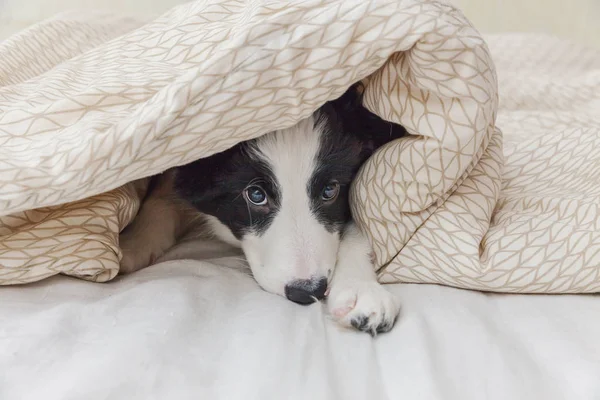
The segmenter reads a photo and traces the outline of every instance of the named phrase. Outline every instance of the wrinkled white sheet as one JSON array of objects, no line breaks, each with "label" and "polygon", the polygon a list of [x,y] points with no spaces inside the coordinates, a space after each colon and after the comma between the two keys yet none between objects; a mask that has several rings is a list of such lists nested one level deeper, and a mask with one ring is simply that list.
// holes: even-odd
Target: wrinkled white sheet
[{"label": "wrinkled white sheet", "polygon": [[250,277],[239,271],[196,261],[169,261],[108,284],[97,284],[60,276],[29,286],[0,288],[0,400],[135,399],[313,399],[502,399],[600,399],[600,299],[595,296],[557,296],[489,295],[429,285],[388,285],[402,300],[403,312],[395,330],[374,340],[364,334],[343,330],[329,321],[321,304],[303,307],[260,290]]}]

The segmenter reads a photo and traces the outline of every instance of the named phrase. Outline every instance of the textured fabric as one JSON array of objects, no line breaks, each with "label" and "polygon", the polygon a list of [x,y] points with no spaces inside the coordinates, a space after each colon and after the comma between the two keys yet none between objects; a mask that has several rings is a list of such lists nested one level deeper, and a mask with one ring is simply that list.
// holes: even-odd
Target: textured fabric
[{"label": "textured fabric", "polygon": [[[119,257],[117,229],[124,227],[138,210],[140,195],[131,185],[119,186],[205,156],[274,129],[290,126],[361,79],[366,83],[365,105],[381,117],[403,124],[412,135],[380,150],[361,171],[352,192],[353,212],[373,242],[382,282],[432,282],[477,289],[538,292],[595,291],[597,216],[586,202],[596,189],[593,172],[581,177],[581,163],[598,170],[590,144],[598,132],[543,132],[538,139],[556,150],[539,151],[539,163],[531,163],[532,149],[526,129],[516,134],[518,144],[502,152],[502,138],[494,123],[498,104],[496,73],[484,40],[459,11],[439,1],[399,0],[266,2],[266,1],[200,1],[180,6],[153,22],[137,28],[136,21],[63,15],[0,44],[0,284],[27,282],[59,272],[101,281],[113,278]],[[73,243],[70,263],[39,240],[38,222],[17,225],[11,221],[32,221],[27,211],[47,206],[45,235],[56,225],[52,240],[61,243],[74,237],[52,213],[66,206],[57,206],[118,188],[111,204],[113,216],[103,216],[89,206],[89,219],[110,218],[112,227],[96,237],[83,230],[83,239],[103,243],[113,253],[97,259]],[[548,101],[548,85],[556,87],[556,96],[566,96],[560,82],[570,75],[548,73],[521,82],[521,69],[504,61],[508,81],[522,84],[507,94],[520,108],[527,102],[518,99],[524,85],[537,106],[547,105],[544,115],[555,115],[556,105]],[[572,97],[556,103],[592,103],[597,92],[582,90],[598,82],[593,71],[567,93]],[[588,153],[577,163],[554,168],[562,157],[563,140],[580,143]],[[577,182],[589,177],[590,189],[581,189]],[[556,51],[555,42],[534,49]],[[591,106],[578,108],[591,121]],[[562,198],[582,194],[565,207]],[[568,188],[556,173],[572,178]],[[563,217],[569,212],[573,219],[566,229]],[[576,54],[562,44],[566,57]],[[524,51],[511,54],[523,61]]]},{"label": "textured fabric", "polygon": [[[16,283],[14,269],[32,268],[37,271],[18,275],[20,283],[58,271],[79,275],[77,268],[63,268],[64,260],[42,249],[33,223],[14,228],[11,219],[28,220],[28,216],[14,213],[86,198],[158,172],[222,150],[238,142],[296,123],[328,100],[338,97],[355,81],[369,77],[366,89],[367,106],[373,111],[404,124],[417,137],[398,148],[401,159],[423,154],[406,172],[406,181],[418,179],[422,182],[396,188],[398,194],[410,199],[404,212],[425,208],[445,194],[479,157],[491,133],[496,102],[496,82],[486,44],[458,11],[442,2],[413,0],[313,1],[288,2],[238,1],[201,1],[181,6],[155,21],[132,30],[133,21],[104,22],[91,17],[79,22],[76,15],[55,19],[5,41],[2,48],[0,104],[0,141],[0,210],[9,215],[1,220],[8,237],[27,235],[18,243],[1,240],[0,261],[8,277],[3,283]],[[101,239],[113,242],[114,257],[95,264],[113,271],[119,256],[113,233]],[[87,269],[83,277],[104,281],[115,275]],[[31,261],[31,243],[36,243],[36,262]],[[428,169],[441,172],[427,182]],[[90,207],[90,218],[99,217]],[[62,241],[58,230],[53,240]]]},{"label": "textured fabric", "polygon": [[[438,207],[433,207],[427,220],[429,210],[417,215],[393,211],[378,220],[386,220],[383,241],[374,236],[380,262],[391,261],[379,274],[382,282],[430,282],[465,288],[507,292],[553,293],[596,292],[600,290],[600,143],[600,53],[546,36],[505,34],[487,37],[498,70],[501,101],[496,124],[504,131],[504,162],[501,186],[497,179],[499,157],[484,156],[466,180]],[[395,158],[384,153],[371,161],[373,169],[382,177],[383,165],[392,165]],[[401,246],[388,242],[404,237],[392,230],[391,226],[415,226]],[[380,180],[373,178],[363,186],[374,193]],[[490,153],[501,151],[492,138]],[[380,250],[387,245],[390,251]]]}]

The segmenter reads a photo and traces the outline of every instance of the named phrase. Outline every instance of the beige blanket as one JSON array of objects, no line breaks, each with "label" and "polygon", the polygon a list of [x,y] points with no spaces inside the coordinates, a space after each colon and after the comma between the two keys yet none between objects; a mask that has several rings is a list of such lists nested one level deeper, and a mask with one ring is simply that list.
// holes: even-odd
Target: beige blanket
[{"label": "beige blanket", "polygon": [[495,37],[491,41],[500,73],[503,101],[498,120],[510,140],[503,156],[501,133],[495,126],[498,104],[496,73],[486,43],[457,10],[441,2],[421,0],[302,0],[285,2],[214,0],[193,2],[179,7],[148,24],[106,15],[61,15],[0,43],[0,284],[26,283],[62,272],[94,281],[110,281],[118,272],[118,232],[133,219],[145,190],[145,177],[223,150],[236,143],[297,122],[362,78],[366,84],[365,106],[382,117],[403,124],[412,135],[381,149],[363,168],[352,191],[354,215],[373,241],[382,282],[423,282],[497,291],[562,292],[596,291],[600,261],[599,175],[600,171],[598,107],[599,55],[545,38]]}]

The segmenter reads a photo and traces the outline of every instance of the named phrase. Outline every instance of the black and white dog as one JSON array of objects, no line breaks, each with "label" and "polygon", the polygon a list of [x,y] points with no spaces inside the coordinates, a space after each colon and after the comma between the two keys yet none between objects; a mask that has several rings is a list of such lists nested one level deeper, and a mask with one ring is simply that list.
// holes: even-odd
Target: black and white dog
[{"label": "black and white dog", "polygon": [[389,331],[394,324],[399,308],[394,297],[377,282],[373,264],[372,250],[366,238],[352,221],[349,203],[349,188],[360,167],[376,148],[406,133],[401,126],[389,123],[375,116],[362,106],[359,86],[355,85],[338,99],[327,103],[311,116],[290,128],[269,133],[259,138],[239,144],[223,152],[171,170],[159,177],[134,222],[121,234],[121,244],[124,254],[121,264],[122,273],[132,272],[147,266],[174,244],[182,234],[201,222],[202,230],[220,241],[242,249],[255,279],[265,291],[281,295],[296,303],[307,304],[326,298],[331,316],[342,324],[373,334]]}]

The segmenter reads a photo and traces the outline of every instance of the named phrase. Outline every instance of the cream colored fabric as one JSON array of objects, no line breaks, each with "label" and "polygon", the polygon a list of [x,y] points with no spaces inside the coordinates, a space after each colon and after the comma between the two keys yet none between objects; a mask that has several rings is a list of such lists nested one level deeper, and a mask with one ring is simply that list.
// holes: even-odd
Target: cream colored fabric
[{"label": "cream colored fabric", "polygon": [[[484,41],[457,10],[441,2],[420,0],[320,0],[280,2],[222,0],[191,2],[148,24],[105,16],[65,15],[0,43],[0,157],[0,252],[0,284],[25,283],[59,272],[99,281],[111,280],[118,268],[118,231],[132,219],[144,190],[144,181],[130,182],[214,153],[274,129],[290,126],[361,78],[366,84],[365,106],[383,117],[403,124],[413,136],[386,146],[365,165],[353,190],[353,211],[373,242],[383,281],[437,282],[461,287],[506,291],[582,291],[595,289],[577,274],[597,268],[594,226],[598,218],[589,210],[578,215],[592,189],[582,189],[571,179],[575,194],[566,188],[551,167],[562,158],[560,151],[539,153],[545,169],[527,159],[530,132],[521,126],[509,133],[518,138],[507,154],[508,165],[504,166],[501,132],[494,127],[498,102],[495,70]],[[588,242],[562,237],[564,222],[547,210],[555,206],[559,216],[565,216],[562,201],[565,196],[583,195],[567,209],[577,215],[572,229],[588,232]],[[532,89],[521,95],[523,85],[514,88],[506,100],[527,108],[526,98],[536,104],[549,90],[529,79]],[[590,94],[580,100],[580,91],[596,81],[569,84],[571,98],[592,108]],[[506,65],[510,83],[521,76],[520,68]],[[80,219],[60,219],[60,214],[74,206]],[[568,267],[582,252],[589,253],[576,271]],[[581,171],[562,166],[557,172],[579,177]],[[557,114],[551,106],[533,119]],[[549,73],[551,86],[566,76]],[[579,142],[584,135],[576,133],[564,140]],[[528,255],[536,247],[551,256]],[[55,243],[68,243],[67,250],[55,251]],[[547,193],[532,184],[547,181]],[[99,199],[80,200],[113,190]],[[40,240],[41,234],[52,235],[52,242]],[[548,141],[563,137],[548,131]],[[589,154],[589,168],[599,168]],[[555,240],[568,242],[557,251]],[[29,210],[44,207],[45,214]],[[583,110],[588,122],[595,119]],[[94,256],[97,247],[104,255]]]},{"label": "cream colored fabric", "polygon": [[[470,175],[442,205],[418,214],[402,214],[393,209],[381,216],[377,224],[385,220],[383,240],[374,235],[380,263],[390,262],[379,274],[382,282],[424,282],[444,284],[464,288],[506,292],[549,293],[598,292],[600,286],[600,52],[541,35],[506,35],[488,36],[488,41],[498,69],[501,102],[497,122],[504,132],[504,163],[501,186],[497,184],[498,157],[484,157]],[[391,166],[396,158],[387,150],[370,162],[381,177],[385,163]],[[377,193],[376,185],[381,181],[375,178],[362,187]],[[493,138],[491,145],[494,153],[499,150]],[[406,237],[400,247],[393,241]],[[403,236],[406,226],[416,227]],[[400,235],[391,228],[400,225]]]},{"label": "cream colored fabric", "polygon": [[[6,269],[36,269],[15,281],[10,273],[4,283],[24,282],[59,271],[80,276],[77,268],[61,269],[64,261],[39,248],[35,251],[44,262],[24,263],[35,236],[36,225],[13,228],[7,218],[28,220],[18,212],[86,198],[169,168],[209,155],[273,129],[291,126],[327,101],[341,95],[352,82],[371,76],[366,92],[370,109],[393,118],[402,117],[402,102],[413,120],[402,121],[411,132],[420,134],[401,153],[410,158],[418,151],[436,154],[432,159],[417,161],[413,169],[435,168],[445,172],[431,181],[408,185],[406,194],[415,197],[414,207],[424,207],[446,192],[467,171],[490,135],[496,101],[496,81],[484,41],[457,10],[438,2],[417,0],[327,1],[264,2],[256,1],[199,1],[181,6],[153,22],[134,30],[135,21],[109,21],[90,17],[80,23],[77,16],[66,16],[48,22],[1,43],[0,80],[0,141],[0,208],[3,214],[14,214],[1,220],[8,237],[25,234],[30,241],[1,241],[0,262]],[[414,98],[408,101],[397,89],[401,78],[395,74],[411,75],[404,85]],[[98,268],[115,270],[118,249],[111,260],[96,264]],[[98,271],[92,275],[86,266],[85,276],[108,278],[115,275]],[[447,125],[448,131],[439,131],[440,122]],[[98,214],[90,208],[90,218]],[[431,66],[436,59],[441,65]]]},{"label": "cream colored fabric", "polygon": [[0,218],[0,284],[15,284],[31,282],[61,273],[99,282],[108,281],[117,275],[119,268],[119,259],[118,234],[135,216],[140,204],[147,180],[138,180],[135,184],[127,185],[113,191],[57,207],[46,207],[5,216]]}]

